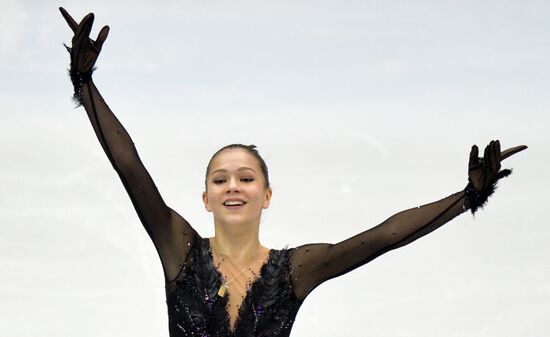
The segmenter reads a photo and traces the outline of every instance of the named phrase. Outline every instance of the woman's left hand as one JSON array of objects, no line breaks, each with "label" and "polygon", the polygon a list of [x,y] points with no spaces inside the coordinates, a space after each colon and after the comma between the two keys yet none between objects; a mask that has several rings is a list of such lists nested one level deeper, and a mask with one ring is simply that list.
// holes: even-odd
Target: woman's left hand
[{"label": "woman's left hand", "polygon": [[497,139],[486,146],[483,157],[478,157],[478,147],[473,144],[470,154],[468,172],[469,187],[471,186],[475,191],[475,195],[471,195],[474,191],[469,191],[467,186],[467,195],[470,201],[470,207],[474,213],[481,206],[493,192],[497,181],[502,178],[507,176],[511,173],[510,169],[501,170],[501,161],[521,151],[526,150],[528,146],[522,145],[511,148],[501,152],[500,143]]}]

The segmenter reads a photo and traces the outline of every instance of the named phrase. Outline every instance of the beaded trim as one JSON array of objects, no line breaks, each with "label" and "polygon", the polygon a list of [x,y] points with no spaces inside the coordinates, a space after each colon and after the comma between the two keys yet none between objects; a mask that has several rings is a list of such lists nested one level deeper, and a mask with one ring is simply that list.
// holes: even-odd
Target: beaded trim
[{"label": "beaded trim", "polygon": [[74,87],[73,101],[77,104],[77,108],[78,107],[83,105],[83,91],[82,86],[90,81],[91,81],[92,75],[96,68],[94,67],[89,70],[85,72],[80,72],[75,69],[72,60],[72,48],[64,44],[64,45],[67,50],[71,55],[71,62],[70,69],[68,69],[68,72]]}]

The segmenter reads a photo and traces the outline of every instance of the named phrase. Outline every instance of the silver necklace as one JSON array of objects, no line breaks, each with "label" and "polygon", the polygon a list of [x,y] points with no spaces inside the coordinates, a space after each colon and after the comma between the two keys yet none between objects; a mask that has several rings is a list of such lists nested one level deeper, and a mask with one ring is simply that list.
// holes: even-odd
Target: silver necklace
[{"label": "silver necklace", "polygon": [[[259,247],[256,253],[253,257],[251,262],[242,269],[238,274],[222,284],[219,289],[217,293],[218,296],[223,297],[224,297],[230,284],[238,277],[247,269],[250,269],[250,265],[254,262],[254,260],[258,255],[260,251]],[[213,249],[219,257],[222,255],[213,244],[212,247]],[[219,266],[221,265],[220,263]]]}]

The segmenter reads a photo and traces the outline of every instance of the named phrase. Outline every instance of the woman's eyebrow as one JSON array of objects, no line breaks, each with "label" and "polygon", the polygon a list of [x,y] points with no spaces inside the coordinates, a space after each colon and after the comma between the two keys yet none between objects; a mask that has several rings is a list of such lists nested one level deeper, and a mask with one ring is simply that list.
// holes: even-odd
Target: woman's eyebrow
[{"label": "woman's eyebrow", "polygon": [[[240,171],[249,170],[253,172],[257,172],[255,170],[249,167],[241,167],[237,170]],[[214,174],[218,172],[225,173],[226,173],[229,171],[225,169],[218,169],[214,171],[210,174]]]},{"label": "woman's eyebrow", "polygon": [[246,170],[250,170],[254,172],[255,172],[255,170],[249,167],[241,167],[237,170],[240,171]]}]

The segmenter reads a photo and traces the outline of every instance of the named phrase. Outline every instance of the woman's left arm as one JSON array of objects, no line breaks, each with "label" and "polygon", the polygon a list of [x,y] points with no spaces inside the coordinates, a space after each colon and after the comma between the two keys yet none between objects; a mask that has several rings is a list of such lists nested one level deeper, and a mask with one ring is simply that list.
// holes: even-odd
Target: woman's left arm
[{"label": "woman's left arm", "polygon": [[470,154],[469,171],[469,182],[465,189],[438,201],[399,212],[377,226],[336,244],[309,244],[296,248],[292,255],[291,264],[293,271],[292,279],[295,293],[298,298],[303,300],[313,289],[326,280],[339,276],[367,263],[386,252],[405,245],[433,231],[469,209],[474,213],[478,208],[483,206],[487,199],[493,192],[498,180],[510,174],[510,170],[500,170],[500,161],[528,147],[520,146],[509,149],[501,153],[499,141],[494,141],[489,144],[485,150],[484,158],[479,158],[477,147],[473,146]]}]

